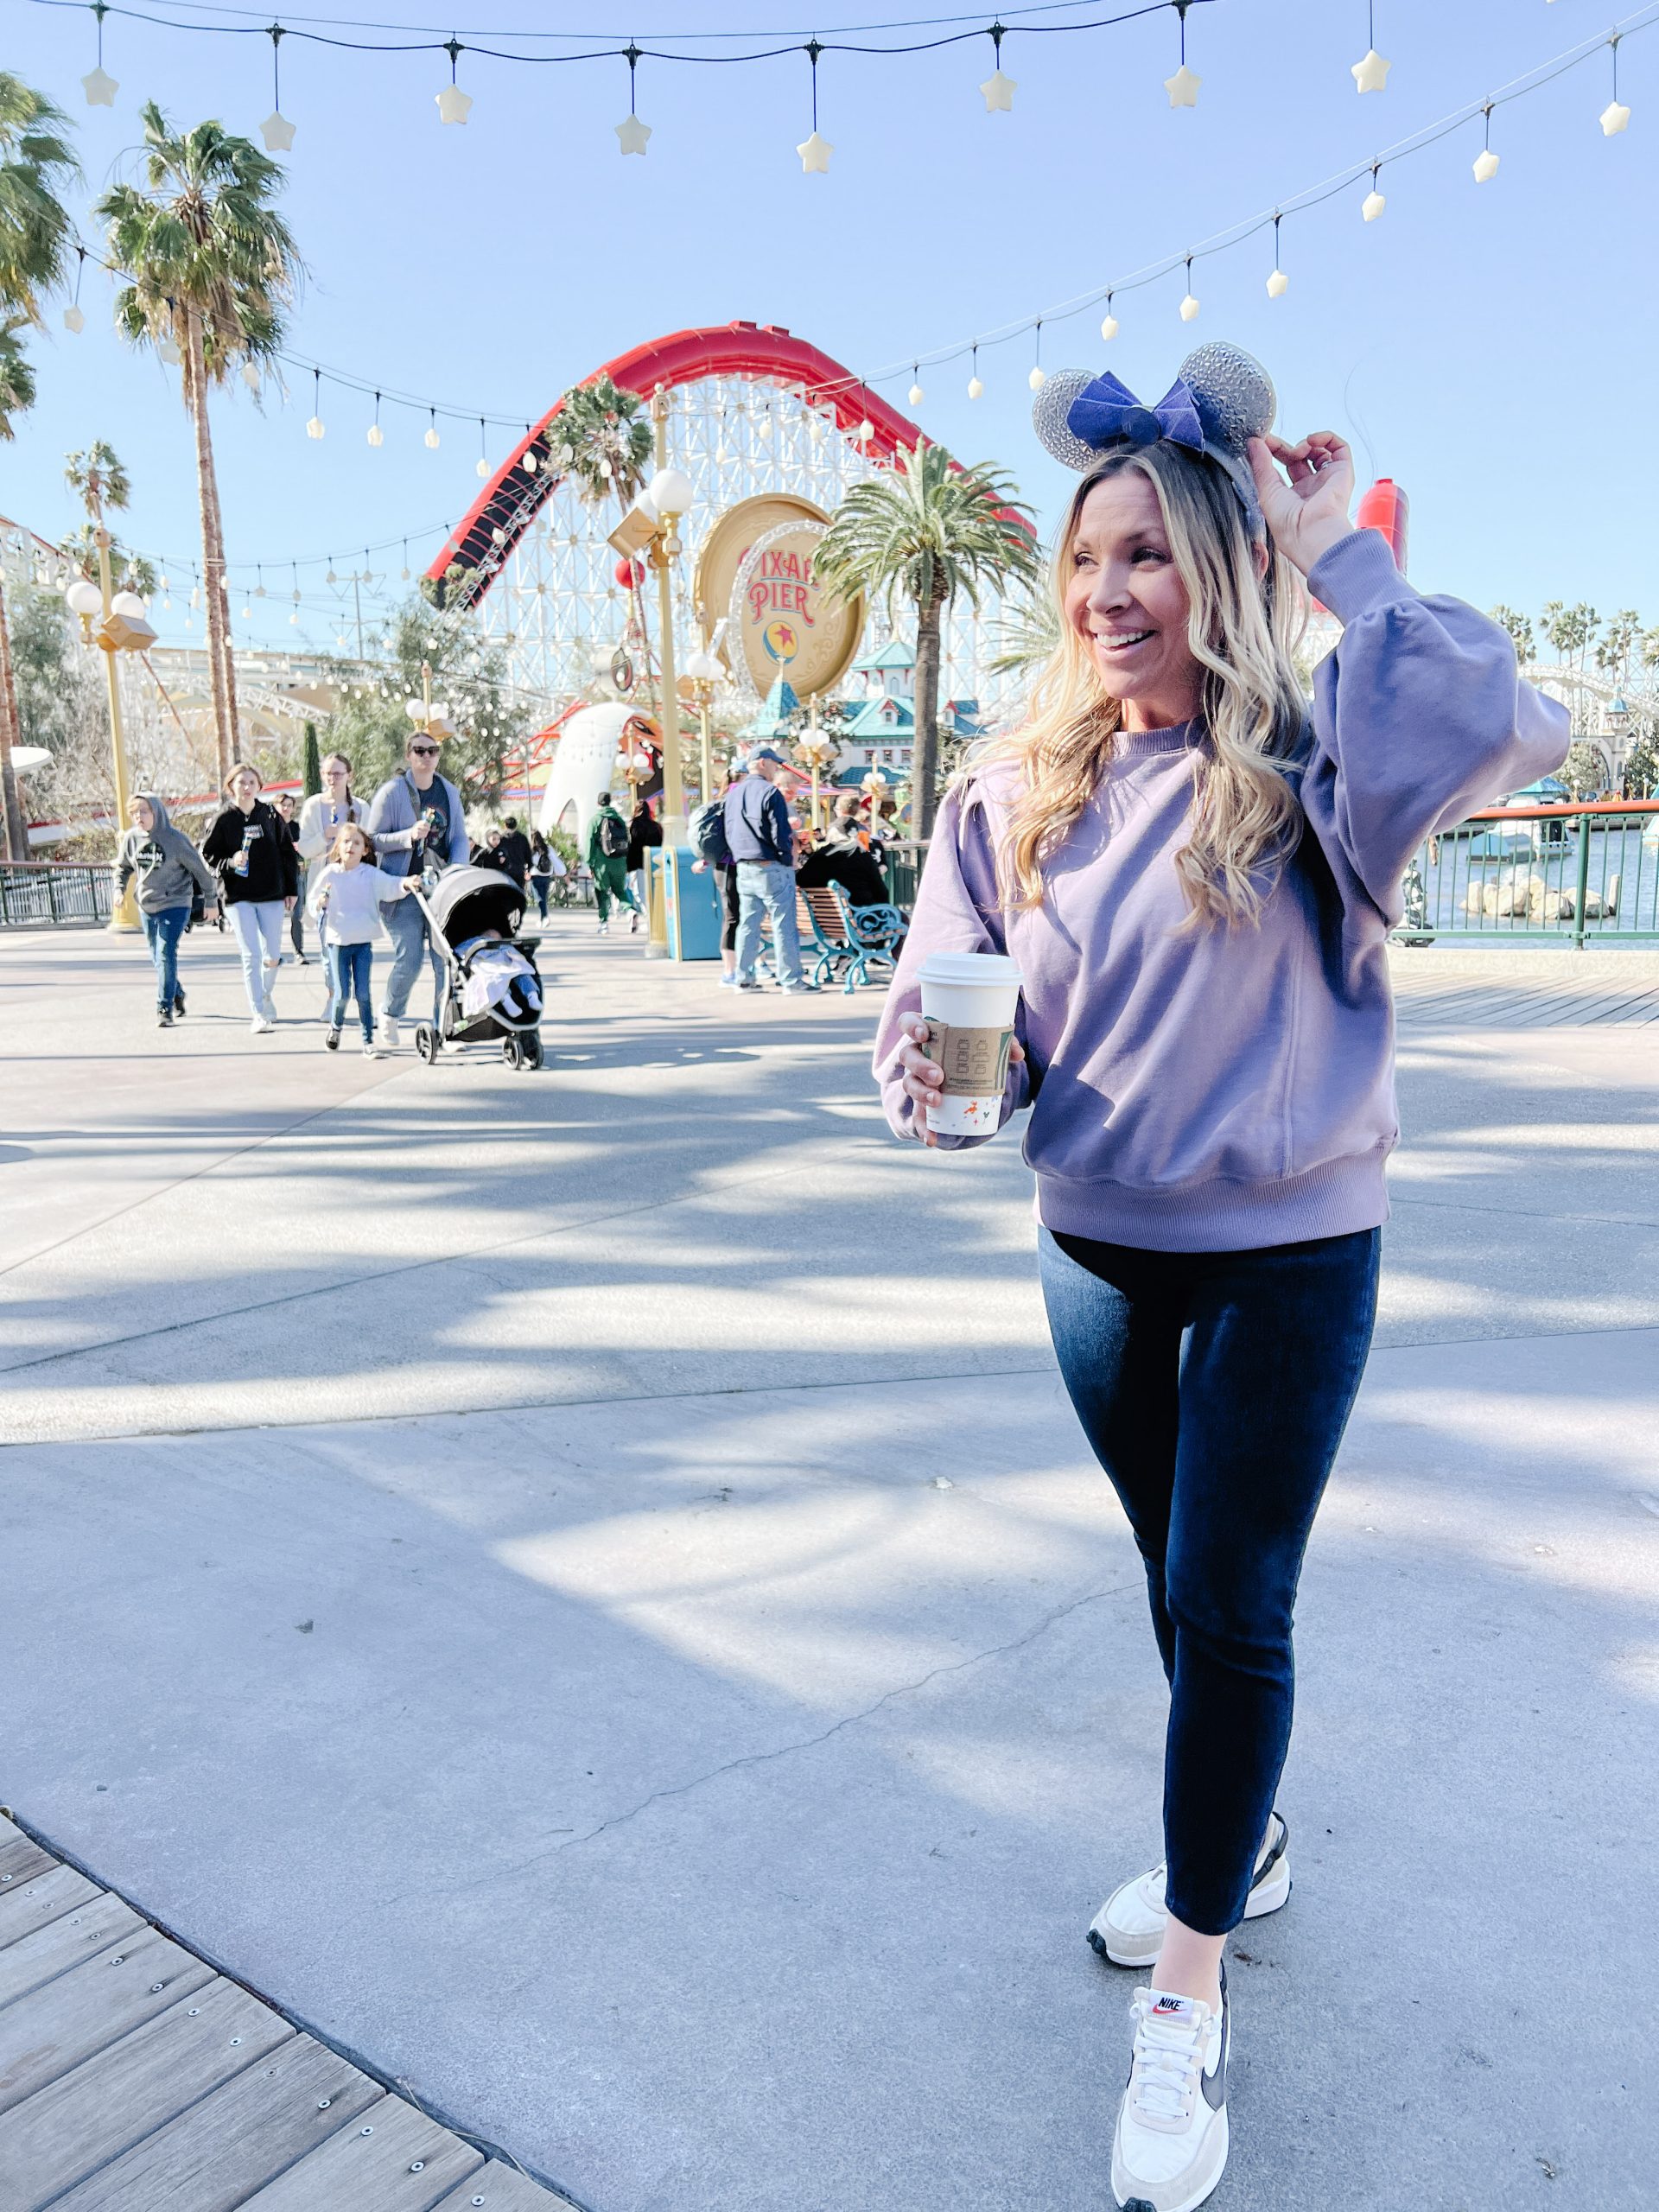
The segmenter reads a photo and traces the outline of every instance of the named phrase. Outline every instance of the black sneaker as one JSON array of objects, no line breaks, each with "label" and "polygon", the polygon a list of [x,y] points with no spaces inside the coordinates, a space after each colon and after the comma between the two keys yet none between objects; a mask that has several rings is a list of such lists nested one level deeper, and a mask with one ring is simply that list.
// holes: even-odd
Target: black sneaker
[{"label": "black sneaker", "polygon": [[158,1027],[165,1028],[173,1026],[173,1014],[170,1007],[163,1007],[158,1010],[157,1020]]},{"label": "black sneaker", "polygon": [[182,1020],[186,1015],[186,996],[183,989],[181,986],[176,991],[173,1002],[173,1012],[176,1019]]},{"label": "black sneaker", "polygon": [[340,1028],[332,1027],[326,1034],[325,1042],[326,1047],[332,1052],[339,1048],[341,1034]]}]

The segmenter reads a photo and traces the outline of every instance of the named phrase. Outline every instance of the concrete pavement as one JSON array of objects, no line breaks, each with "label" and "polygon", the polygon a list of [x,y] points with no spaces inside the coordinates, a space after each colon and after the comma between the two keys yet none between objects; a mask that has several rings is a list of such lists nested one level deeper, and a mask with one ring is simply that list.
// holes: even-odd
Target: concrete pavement
[{"label": "concrete pavement", "polygon": [[[192,1019],[156,1033],[141,950],[89,936],[0,936],[1,1656],[11,1694],[0,1796],[238,1973],[601,2212],[768,2212],[818,2206],[1066,2212],[1101,2206],[1132,1978],[1101,1968],[1082,1934],[1103,1889],[1155,1858],[1162,1698],[1133,1547],[1057,1387],[1033,1279],[1028,1180],[1011,1141],[947,1161],[887,1141],[862,1071],[875,998],[730,1001],[705,971],[661,969],[569,918],[552,942],[546,1072],[325,1055],[315,1026],[249,1038],[228,957],[192,960]],[[1445,976],[1429,958],[1407,971],[1402,1105],[1382,1332],[1303,1584],[1299,1728],[1283,1799],[1296,1838],[1294,1903],[1241,1939],[1229,2209],[1647,2205],[1659,2142],[1659,2082],[1641,2021],[1656,1969],[1650,1781],[1659,1748],[1659,1028],[1414,1024]],[[279,1011],[309,1008],[317,973],[283,971]]]}]

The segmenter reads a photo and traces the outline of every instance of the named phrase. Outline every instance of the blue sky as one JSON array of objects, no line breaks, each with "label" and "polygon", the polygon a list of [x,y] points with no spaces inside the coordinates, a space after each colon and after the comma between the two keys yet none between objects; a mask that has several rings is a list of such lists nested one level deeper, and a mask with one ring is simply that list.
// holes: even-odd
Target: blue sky
[{"label": "blue sky", "polygon": [[[476,101],[466,128],[441,127],[434,101],[449,66],[434,53],[376,57],[286,41],[282,107],[298,127],[285,207],[311,270],[290,338],[296,353],[458,406],[533,420],[568,385],[637,341],[690,324],[744,318],[785,324],[860,372],[902,363],[881,388],[903,407],[912,360],[1106,283],[1295,194],[1511,81],[1617,20],[1583,0],[1375,0],[1376,44],[1395,65],[1386,92],[1359,98],[1348,71],[1367,46],[1366,0],[1214,0],[1189,16],[1188,58],[1204,82],[1196,110],[1171,111],[1160,82],[1178,60],[1173,10],[1112,29],[1006,41],[1014,111],[988,116],[976,88],[993,66],[989,39],[895,61],[827,54],[820,70],[820,127],[836,149],[828,175],[804,176],[793,148],[810,129],[808,65],[801,54],[743,69],[640,65],[638,111],[654,132],[645,159],[622,159],[611,128],[628,110],[621,61],[531,71],[463,55],[460,79]],[[1180,274],[1119,299],[1121,336],[1103,346],[1097,308],[1044,331],[1046,365],[1109,365],[1147,397],[1160,395],[1191,344],[1225,335],[1261,353],[1279,384],[1281,429],[1336,428],[1355,442],[1361,475],[1393,474],[1412,498],[1411,574],[1422,587],[1535,610],[1550,595],[1659,613],[1652,270],[1659,214],[1659,7],[1619,57],[1630,130],[1605,140],[1596,120],[1611,94],[1606,51],[1494,117],[1499,175],[1473,183],[1480,123],[1383,172],[1386,214],[1363,223],[1363,182],[1284,226],[1287,296],[1268,300],[1268,237],[1199,264],[1198,321],[1179,321]],[[308,381],[261,413],[238,386],[216,406],[215,429],[232,562],[264,559],[274,593],[287,557],[332,553],[342,575],[369,544],[408,532],[416,570],[477,492],[478,430],[446,423],[438,453],[423,447],[424,416],[387,410],[385,446],[367,448],[368,401],[324,388],[325,441],[308,441]],[[64,452],[101,435],[122,454],[136,485],[125,535],[178,564],[198,550],[190,437],[173,376],[115,338],[105,277],[86,277],[85,334],[37,341],[41,403],[0,457],[0,511],[53,537],[76,520],[60,478]],[[59,99],[74,122],[91,199],[131,165],[140,101],[252,133],[272,104],[270,41],[188,35],[111,16],[104,61],[121,86],[112,111],[86,106],[79,81],[95,60],[91,14],[0,0],[5,64]],[[1031,335],[980,353],[984,397],[967,400],[968,359],[923,368],[922,425],[963,457],[1009,467],[1046,524],[1067,487],[1030,432]],[[687,9],[643,0],[638,20],[599,31],[598,43],[719,27],[790,35],[947,11],[950,0],[832,0],[816,27],[784,0]],[[607,10],[469,0],[442,24],[422,0],[334,0],[358,19],[429,25],[435,34],[594,29]],[[302,631],[275,599],[259,605],[270,640],[333,645],[332,596],[312,569]],[[184,643],[179,593],[162,634]]]}]

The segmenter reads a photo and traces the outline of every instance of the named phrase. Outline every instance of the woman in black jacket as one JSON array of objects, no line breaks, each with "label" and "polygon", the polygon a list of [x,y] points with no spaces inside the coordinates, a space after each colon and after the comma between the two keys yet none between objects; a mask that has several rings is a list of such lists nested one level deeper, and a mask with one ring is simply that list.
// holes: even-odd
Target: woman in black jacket
[{"label": "woman in black jacket", "polygon": [[644,797],[636,795],[628,825],[626,862],[629,887],[635,895],[636,909],[631,926],[637,931],[641,912],[646,910],[646,849],[661,847],[664,842],[663,830]]},{"label": "woman in black jacket", "polygon": [[263,779],[254,768],[244,762],[234,768],[226,786],[227,804],[213,823],[202,848],[203,856],[219,873],[229,920],[238,944],[253,1033],[269,1033],[275,1024],[271,992],[280,959],[283,917],[294,906],[298,893],[297,855],[288,826],[275,810],[259,798]]}]

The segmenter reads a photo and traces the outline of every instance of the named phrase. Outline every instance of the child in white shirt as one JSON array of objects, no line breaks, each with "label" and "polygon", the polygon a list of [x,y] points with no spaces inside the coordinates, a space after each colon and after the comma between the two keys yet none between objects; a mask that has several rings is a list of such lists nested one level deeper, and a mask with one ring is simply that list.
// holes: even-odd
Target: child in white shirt
[{"label": "child in white shirt", "polygon": [[372,844],[365,828],[348,822],[336,834],[329,857],[312,884],[308,902],[315,917],[328,966],[331,994],[325,1043],[330,1051],[338,1049],[346,1005],[354,995],[363,1031],[365,1057],[378,1058],[371,993],[372,945],[380,926],[379,904],[405,896],[419,887],[417,877],[394,878],[374,865]]}]

